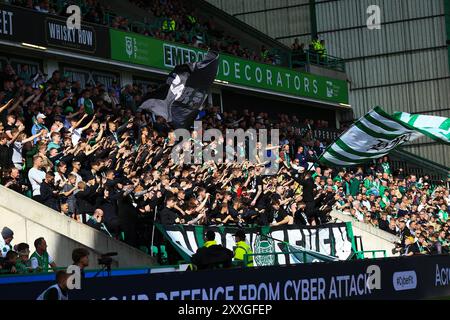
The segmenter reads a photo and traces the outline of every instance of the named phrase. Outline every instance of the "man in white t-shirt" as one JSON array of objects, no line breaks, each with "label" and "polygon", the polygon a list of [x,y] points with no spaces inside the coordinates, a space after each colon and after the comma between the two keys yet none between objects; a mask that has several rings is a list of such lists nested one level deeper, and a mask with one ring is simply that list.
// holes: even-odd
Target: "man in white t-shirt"
[{"label": "man in white t-shirt", "polygon": [[43,159],[39,156],[34,156],[33,161],[33,167],[29,170],[28,174],[28,178],[31,184],[32,188],[32,194],[33,200],[38,201],[40,201],[40,186],[42,182],[45,178],[46,174],[45,172],[41,170],[42,164]]},{"label": "man in white t-shirt", "polygon": [[5,257],[8,251],[12,250],[12,246],[11,243],[13,239],[13,235],[14,235],[13,231],[7,227],[3,227],[0,237],[0,257]]},{"label": "man in white t-shirt", "polygon": [[77,186],[79,182],[84,181],[79,173],[81,169],[81,165],[80,161],[76,160],[75,159],[72,163],[72,170],[71,174],[72,174],[76,176],[76,181],[75,185]]}]

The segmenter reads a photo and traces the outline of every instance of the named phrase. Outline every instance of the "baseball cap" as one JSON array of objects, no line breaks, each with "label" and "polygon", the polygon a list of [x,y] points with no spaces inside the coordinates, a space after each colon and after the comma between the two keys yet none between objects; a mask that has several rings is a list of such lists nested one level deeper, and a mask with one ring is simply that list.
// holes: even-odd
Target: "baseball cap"
[{"label": "baseball cap", "polygon": [[41,113],[37,113],[39,114],[35,117],[38,119],[44,119],[47,117],[43,114]]}]

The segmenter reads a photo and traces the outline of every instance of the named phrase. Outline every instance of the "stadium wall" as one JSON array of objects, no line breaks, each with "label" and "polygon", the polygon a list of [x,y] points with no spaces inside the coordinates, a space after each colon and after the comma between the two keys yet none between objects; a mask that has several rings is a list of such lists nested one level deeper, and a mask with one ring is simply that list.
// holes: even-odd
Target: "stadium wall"
[{"label": "stadium wall", "polygon": [[[363,248],[361,248],[365,251],[378,250],[385,250],[388,257],[399,256],[392,254],[392,250],[395,246],[394,247],[394,242],[398,242],[400,241],[398,237],[382,230],[376,228],[368,224],[357,221],[351,217],[342,213],[338,211],[331,212],[331,216],[339,221],[346,222],[351,222],[352,226],[353,234],[356,237],[361,237]],[[372,258],[372,253],[365,253],[365,258]],[[382,257],[381,253],[377,252],[375,257]],[[361,249],[359,246],[358,248],[360,251]]]},{"label": "stadium wall", "polygon": [[97,260],[101,254],[109,252],[117,252],[119,256],[113,257],[113,267],[124,267],[147,266],[155,264],[154,259],[146,254],[138,250],[108,236],[86,225],[79,223],[74,220],[64,216],[53,210],[26,197],[0,185],[0,212],[1,220],[0,227],[7,226],[14,231],[14,237],[13,244],[24,242],[30,244],[30,251],[34,251],[33,241],[40,237],[44,237],[48,246],[48,252],[55,260],[57,266],[66,266],[72,264],[71,254],[73,249],[79,247],[83,247],[89,250],[90,254],[90,267],[98,267]]}]

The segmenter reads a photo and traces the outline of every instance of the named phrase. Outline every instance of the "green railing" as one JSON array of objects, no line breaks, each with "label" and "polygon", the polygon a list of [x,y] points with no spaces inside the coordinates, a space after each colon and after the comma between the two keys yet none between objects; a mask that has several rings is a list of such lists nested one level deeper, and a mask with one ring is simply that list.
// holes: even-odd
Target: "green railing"
[{"label": "green railing", "polygon": [[345,61],[341,58],[329,55],[321,55],[314,51],[308,50],[304,50],[304,53],[297,53],[293,52],[291,60],[292,66],[294,68],[304,67],[308,64],[312,64],[321,66],[343,72],[345,72]]},{"label": "green railing", "polygon": [[[284,252],[276,252],[264,253],[260,253],[244,254],[243,265],[246,268],[250,258],[251,257],[252,257],[254,262],[254,257],[259,256],[271,256],[271,255],[275,256],[275,258],[279,255],[297,254],[301,254],[302,258],[302,262],[300,263],[306,263],[304,262],[308,260],[306,258],[308,254],[306,251],[298,251],[292,250],[294,251]],[[274,265],[278,265],[278,261],[276,258],[275,261]]]},{"label": "green railing", "polygon": [[[251,256],[254,262],[254,257],[259,256],[273,256],[277,257],[279,255],[283,255],[295,253],[296,254],[300,254],[302,257],[302,262],[300,263],[305,263],[308,253],[305,251],[291,251],[287,252],[280,252],[260,253],[244,254],[243,265],[246,268]],[[365,250],[363,251],[356,251],[347,259],[350,260],[356,257],[357,260],[366,259],[365,254],[370,254],[373,256],[370,258],[377,258],[376,254],[381,253],[383,258],[387,258],[386,250]],[[278,260],[274,258],[274,265],[278,265]]]}]

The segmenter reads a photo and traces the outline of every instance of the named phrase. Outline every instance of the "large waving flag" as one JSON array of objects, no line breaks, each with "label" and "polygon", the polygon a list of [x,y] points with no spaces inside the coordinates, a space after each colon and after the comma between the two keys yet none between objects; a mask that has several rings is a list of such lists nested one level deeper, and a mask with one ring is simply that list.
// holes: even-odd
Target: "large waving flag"
[{"label": "large waving flag", "polygon": [[333,144],[328,147],[319,159],[320,162],[330,166],[351,166],[361,164],[372,159],[376,159],[387,154],[392,150],[405,142],[413,140],[421,136],[420,133],[387,114],[380,108],[380,107],[376,107],[358,120],[342,135]]},{"label": "large waving flag", "polygon": [[437,116],[424,115],[416,114],[413,115],[408,113],[402,112],[397,112],[393,114],[393,117],[399,120],[404,123],[409,125],[413,127],[418,131],[432,139],[446,144],[450,144],[450,118],[446,118]]},{"label": "large waving flag", "polygon": [[215,52],[209,51],[202,61],[178,65],[173,70],[169,75],[165,84],[161,86],[155,91],[151,93],[138,109],[138,111],[145,110],[151,112],[156,116],[161,116],[169,122],[172,122],[175,128],[189,128],[192,124],[207,97],[207,93],[215,78],[218,68],[218,61],[219,55]]}]

